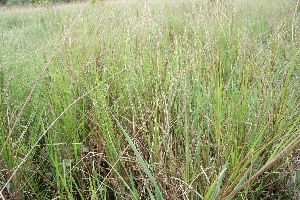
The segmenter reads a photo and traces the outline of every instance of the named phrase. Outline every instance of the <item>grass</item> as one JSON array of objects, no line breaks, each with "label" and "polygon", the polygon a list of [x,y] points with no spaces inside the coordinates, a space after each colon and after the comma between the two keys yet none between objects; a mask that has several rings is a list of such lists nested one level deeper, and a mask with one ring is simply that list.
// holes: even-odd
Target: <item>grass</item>
[{"label": "grass", "polygon": [[150,2],[108,1],[93,4],[81,3],[43,7],[24,7],[0,8],[0,145],[0,198],[6,199],[209,199],[299,199],[300,175],[299,155],[300,132],[300,99],[299,90],[300,60],[299,1],[264,0],[260,1],[240,0],[219,2],[203,1]]}]

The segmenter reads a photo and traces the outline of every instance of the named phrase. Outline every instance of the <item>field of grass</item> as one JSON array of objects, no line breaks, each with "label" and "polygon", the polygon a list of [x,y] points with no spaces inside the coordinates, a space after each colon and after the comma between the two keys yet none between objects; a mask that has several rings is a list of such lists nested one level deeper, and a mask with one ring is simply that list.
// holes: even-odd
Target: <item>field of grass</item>
[{"label": "field of grass", "polygon": [[196,199],[300,199],[300,12],[299,0],[268,0],[178,1],[160,1],[106,1],[93,4],[79,3],[41,7],[35,6],[0,8],[0,199]]}]

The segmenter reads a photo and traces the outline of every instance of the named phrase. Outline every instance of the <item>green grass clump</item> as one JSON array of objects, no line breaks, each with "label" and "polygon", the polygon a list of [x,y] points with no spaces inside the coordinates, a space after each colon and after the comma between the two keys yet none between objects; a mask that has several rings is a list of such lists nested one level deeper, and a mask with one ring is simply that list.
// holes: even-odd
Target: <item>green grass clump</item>
[{"label": "green grass clump", "polygon": [[295,199],[299,198],[300,170],[299,164],[300,122],[299,70],[300,60],[299,1],[266,0],[262,1],[239,0],[235,1],[185,1],[159,3],[154,1],[140,3],[125,1],[105,1],[91,5],[83,3],[47,7],[1,8],[0,23],[0,198],[7,199],[233,199],[258,199],[268,198]]}]

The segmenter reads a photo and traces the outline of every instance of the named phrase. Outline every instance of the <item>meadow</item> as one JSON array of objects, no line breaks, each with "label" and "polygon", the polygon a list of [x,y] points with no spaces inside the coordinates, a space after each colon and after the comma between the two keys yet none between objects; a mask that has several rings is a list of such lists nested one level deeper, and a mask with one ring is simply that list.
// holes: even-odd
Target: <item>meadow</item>
[{"label": "meadow", "polygon": [[300,9],[299,0],[226,0],[150,1],[111,1],[46,5],[33,5],[0,7],[0,199],[168,199],[300,199]]}]

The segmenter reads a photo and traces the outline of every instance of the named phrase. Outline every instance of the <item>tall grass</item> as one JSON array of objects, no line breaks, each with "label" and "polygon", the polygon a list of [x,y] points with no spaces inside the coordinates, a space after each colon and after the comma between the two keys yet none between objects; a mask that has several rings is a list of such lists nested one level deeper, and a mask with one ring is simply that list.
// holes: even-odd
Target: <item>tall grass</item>
[{"label": "tall grass", "polygon": [[0,19],[0,145],[0,197],[6,199],[212,199],[298,198],[300,180],[299,161],[300,125],[299,66],[300,62],[299,1],[264,0],[260,1],[240,0],[236,1],[199,1],[145,2],[107,1],[92,5],[84,4],[63,5],[44,8],[1,8]]}]

